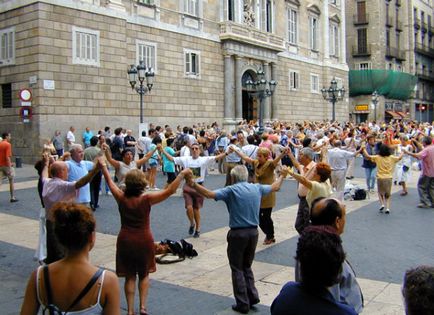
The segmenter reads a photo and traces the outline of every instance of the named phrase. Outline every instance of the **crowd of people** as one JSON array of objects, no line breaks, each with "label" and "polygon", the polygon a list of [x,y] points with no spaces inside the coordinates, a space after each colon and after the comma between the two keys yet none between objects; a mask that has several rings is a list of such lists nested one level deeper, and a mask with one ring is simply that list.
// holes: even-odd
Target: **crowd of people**
[{"label": "crowd of people", "polygon": [[[420,169],[421,173],[417,186],[419,197],[419,208],[434,208],[434,124],[398,121],[389,123],[354,123],[321,122],[285,123],[276,121],[266,125],[261,133],[254,124],[242,122],[229,132],[221,129],[216,122],[211,125],[199,124],[189,127],[151,126],[136,139],[131,130],[106,127],[95,134],[87,127],[82,136],[82,145],[76,142],[75,129],[72,125],[63,140],[59,130],[44,146],[42,159],[35,165],[40,177],[38,189],[44,211],[41,222],[46,227],[46,238],[41,237],[38,252],[38,260],[49,267],[39,268],[30,278],[21,314],[34,314],[39,305],[46,307],[51,303],[64,312],[84,310],[85,298],[73,304],[73,297],[79,288],[78,282],[71,287],[71,296],[54,293],[50,299],[45,273],[58,277],[60,267],[79,257],[89,272],[83,274],[83,279],[92,277],[88,254],[95,241],[95,223],[91,213],[99,207],[98,198],[100,192],[110,191],[118,205],[122,225],[116,244],[116,275],[125,278],[124,289],[129,315],[135,312],[135,287],[138,280],[140,314],[147,314],[147,296],[149,288],[149,273],[156,271],[154,242],[150,228],[150,211],[152,205],[162,202],[175,192],[184,180],[182,190],[188,222],[187,233],[199,239],[201,230],[201,211],[205,198],[225,201],[229,215],[229,225],[227,254],[231,271],[235,303],[232,307],[235,311],[247,314],[260,300],[251,268],[258,240],[258,227],[265,233],[264,246],[276,243],[272,213],[278,191],[285,177],[292,176],[298,183],[297,193],[299,202],[295,227],[300,235],[296,256],[296,281],[286,284],[271,306],[271,314],[359,314],[363,309],[363,296],[352,268],[346,260],[340,237],[344,230],[346,213],[343,197],[346,186],[354,177],[355,156],[363,154],[367,193],[378,193],[380,212],[391,214],[391,192],[394,182],[402,187],[401,197],[408,195],[407,183],[411,169]],[[103,313],[119,314],[106,308],[119,306],[119,299],[110,294],[105,294],[108,283],[101,287],[104,276],[100,274],[95,281],[101,278],[97,302],[85,304],[105,306]],[[212,191],[204,185],[207,174],[214,168],[226,175],[225,187]],[[87,225],[87,234],[83,232],[83,239],[66,239],[65,220],[69,220],[71,225]],[[159,170],[167,175],[167,185],[157,188],[156,175]],[[412,297],[414,288],[404,289],[404,297]],[[54,281],[50,284],[55,288],[61,287]],[[110,172],[110,167],[114,168],[114,177]]]}]

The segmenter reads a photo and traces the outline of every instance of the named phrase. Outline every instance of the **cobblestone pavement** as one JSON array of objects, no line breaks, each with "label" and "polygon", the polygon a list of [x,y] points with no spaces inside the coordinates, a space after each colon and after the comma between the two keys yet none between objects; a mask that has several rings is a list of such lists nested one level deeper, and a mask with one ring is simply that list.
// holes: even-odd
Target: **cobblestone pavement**
[{"label": "cobblestone pavement", "polygon": [[[398,186],[393,186],[392,213],[388,216],[379,214],[377,197],[371,194],[368,200],[346,202],[348,212],[346,230],[343,238],[348,257],[358,275],[365,299],[365,314],[404,314],[400,289],[404,272],[407,268],[421,264],[434,264],[434,254],[432,242],[434,231],[432,227],[434,209],[416,209],[418,201],[415,185],[419,172],[413,172],[408,197],[399,197]],[[226,239],[228,216],[224,203],[207,200],[203,212],[203,227],[200,239],[188,239],[199,252],[199,256],[176,264],[157,266],[157,272],[151,275],[151,287],[149,297],[149,310],[151,314],[235,314],[231,309],[233,299],[230,272],[226,256]],[[33,256],[38,237],[38,214],[40,205],[36,190],[36,175],[31,165],[25,165],[17,171],[17,197],[21,201],[13,204],[9,203],[8,186],[5,182],[0,188],[0,304],[1,314],[18,314],[28,276],[37,265]],[[296,185],[293,180],[286,180],[277,197],[278,203],[273,213],[277,243],[269,246],[262,245],[262,233],[253,267],[257,285],[262,303],[250,314],[269,314],[269,306],[284,283],[293,279],[293,271],[297,233],[293,227],[297,208]],[[97,221],[97,242],[90,256],[93,263],[113,270],[115,266],[115,242],[120,223],[115,202],[110,195],[102,195],[99,209],[95,213]],[[152,210],[152,226],[155,240],[188,238],[183,200],[179,192]],[[215,188],[223,186],[224,176],[213,173],[206,180],[206,187]],[[362,169],[357,168],[354,183],[364,184]],[[122,309],[126,309],[125,299],[122,293]],[[159,175],[158,182],[161,188],[164,178]],[[119,285],[124,286],[122,278]]]}]

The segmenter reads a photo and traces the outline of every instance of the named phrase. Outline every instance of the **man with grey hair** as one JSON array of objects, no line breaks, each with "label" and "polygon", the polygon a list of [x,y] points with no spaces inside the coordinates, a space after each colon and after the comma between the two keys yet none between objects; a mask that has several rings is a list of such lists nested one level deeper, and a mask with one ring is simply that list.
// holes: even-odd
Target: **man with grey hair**
[{"label": "man with grey hair", "polygon": [[227,253],[232,275],[232,283],[236,304],[232,306],[232,309],[243,314],[247,314],[252,306],[260,302],[257,290],[254,283],[254,276],[251,267],[253,261],[258,240],[259,210],[262,196],[268,194],[273,191],[278,191],[284,178],[287,174],[287,168],[283,167],[278,179],[271,185],[252,184],[247,182],[248,176],[248,169],[243,165],[237,165],[232,169],[230,174],[233,184],[217,190],[211,191],[191,180],[187,183],[200,194],[207,198],[218,200],[223,200],[226,204],[229,214],[229,225],[230,229],[227,236],[228,247],[227,248]]},{"label": "man with grey hair", "polygon": [[[84,150],[80,144],[73,144],[70,149],[71,159],[72,160],[66,161],[66,163],[68,170],[68,181],[71,182],[77,181],[81,178],[87,175],[89,171],[91,171],[94,165],[92,161],[84,161]],[[90,186],[87,182],[87,184],[80,188],[80,192],[75,202],[89,206],[91,201],[90,194]]]},{"label": "man with grey hair", "polygon": [[[307,179],[311,181],[315,174],[316,164],[314,160],[315,153],[312,148],[307,147],[300,150],[298,157],[298,162],[295,158],[291,152],[288,155],[294,167],[299,171],[300,175],[304,176]],[[295,223],[295,228],[300,235],[305,227],[309,226],[309,220],[310,212],[308,203],[306,197],[308,192],[308,188],[301,184],[299,184],[297,189],[299,200],[297,215]]]}]

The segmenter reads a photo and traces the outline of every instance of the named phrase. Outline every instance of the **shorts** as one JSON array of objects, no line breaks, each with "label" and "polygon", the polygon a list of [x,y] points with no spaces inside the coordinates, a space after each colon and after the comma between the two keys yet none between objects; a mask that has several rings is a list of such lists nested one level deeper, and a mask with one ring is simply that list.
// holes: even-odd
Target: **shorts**
[{"label": "shorts", "polygon": [[173,182],[176,178],[176,173],[174,172],[167,172],[167,183],[169,184]]},{"label": "shorts", "polygon": [[149,167],[152,168],[156,168],[158,165],[158,161],[154,159],[150,159],[149,162]]},{"label": "shorts", "polygon": [[6,177],[10,180],[12,180],[15,176],[15,171],[13,167],[4,166],[0,166],[0,179],[4,179],[2,178]]},{"label": "shorts", "polygon": [[194,210],[195,209],[199,209],[203,207],[204,199],[204,197],[197,192],[192,188],[186,184],[183,187],[183,195],[185,202],[185,208],[192,206]]},{"label": "shorts", "polygon": [[377,178],[377,186],[378,192],[380,195],[384,195],[387,198],[391,196],[392,181],[391,177],[390,179],[385,179]]}]

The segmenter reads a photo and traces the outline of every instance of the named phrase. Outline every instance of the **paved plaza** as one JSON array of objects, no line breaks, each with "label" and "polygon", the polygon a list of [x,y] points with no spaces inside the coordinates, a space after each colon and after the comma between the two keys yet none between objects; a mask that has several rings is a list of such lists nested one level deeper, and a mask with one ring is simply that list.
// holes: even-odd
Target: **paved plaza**
[{"label": "paved plaza", "polygon": [[[402,277],[406,269],[421,264],[434,264],[433,236],[434,209],[417,209],[418,198],[415,187],[419,172],[413,172],[408,196],[400,197],[397,186],[393,187],[391,215],[378,214],[378,203],[376,195],[371,195],[368,200],[346,202],[348,212],[346,230],[343,236],[343,243],[349,260],[356,271],[365,299],[365,309],[363,314],[404,314],[401,293]],[[202,233],[199,239],[188,238],[188,224],[185,215],[183,199],[179,192],[168,200],[152,208],[151,223],[155,240],[185,238],[193,244],[200,256],[170,265],[157,265],[157,272],[151,275],[151,284],[148,307],[151,314],[195,314],[199,315],[216,314],[235,314],[230,307],[234,303],[228,263],[226,255],[226,239],[228,216],[224,203],[207,200],[202,213]],[[25,165],[17,170],[17,193],[18,203],[9,203],[8,185],[4,182],[0,190],[0,313],[6,315],[18,313],[23,299],[26,282],[31,272],[38,264],[32,259],[38,238],[38,217],[40,204],[36,189],[37,175],[32,166]],[[297,233],[293,227],[297,209],[296,182],[288,178],[277,195],[277,205],[273,213],[277,243],[271,246],[262,245],[263,236],[261,232],[253,268],[261,302],[250,314],[269,314],[269,307],[284,283],[294,278],[294,259],[297,240]],[[92,263],[114,270],[115,266],[115,242],[121,224],[113,196],[101,195],[100,207],[95,213],[97,221],[97,242],[91,254]],[[224,186],[224,175],[210,174],[205,183],[208,188],[218,188]],[[356,170],[356,177],[352,182],[364,185],[363,171],[359,166]],[[126,313],[126,303],[123,291],[123,279],[120,283],[122,289],[121,302],[123,313]],[[158,184],[162,185],[164,178],[159,174]],[[357,158],[357,164],[361,165],[361,158]]]}]

